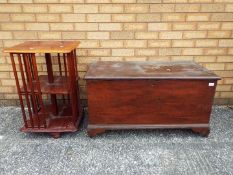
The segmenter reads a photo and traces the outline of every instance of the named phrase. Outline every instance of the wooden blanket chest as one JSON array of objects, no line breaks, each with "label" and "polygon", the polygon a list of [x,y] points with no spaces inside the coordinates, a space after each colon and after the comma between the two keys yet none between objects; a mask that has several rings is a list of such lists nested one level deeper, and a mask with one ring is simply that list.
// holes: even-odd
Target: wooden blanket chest
[{"label": "wooden blanket chest", "polygon": [[198,133],[205,136],[209,135],[209,125],[211,110],[217,82],[220,78],[212,72],[193,62],[183,62],[98,62],[91,64],[85,77],[87,81],[88,107],[88,135],[93,136],[106,130],[121,129],[170,128],[189,128]]}]

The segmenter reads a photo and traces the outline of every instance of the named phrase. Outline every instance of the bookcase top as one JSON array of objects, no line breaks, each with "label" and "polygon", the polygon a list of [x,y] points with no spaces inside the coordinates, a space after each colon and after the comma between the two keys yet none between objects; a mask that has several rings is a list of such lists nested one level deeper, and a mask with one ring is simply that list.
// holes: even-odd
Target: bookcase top
[{"label": "bookcase top", "polygon": [[75,48],[79,46],[80,42],[78,41],[26,41],[26,42],[16,45],[12,47],[6,48],[5,47],[4,52],[9,53],[68,53],[75,49]]}]

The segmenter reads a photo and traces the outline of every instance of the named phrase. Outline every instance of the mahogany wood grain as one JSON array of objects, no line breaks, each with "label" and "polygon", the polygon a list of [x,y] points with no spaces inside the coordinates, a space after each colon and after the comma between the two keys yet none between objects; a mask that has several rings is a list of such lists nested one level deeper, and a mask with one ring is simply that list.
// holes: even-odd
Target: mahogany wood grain
[{"label": "mahogany wood grain", "polygon": [[63,59],[65,72],[65,77],[67,77],[67,68],[66,59],[66,55],[67,54],[63,53]]},{"label": "mahogany wood grain", "polygon": [[85,79],[97,79],[101,80],[106,79],[104,80],[125,79],[211,79],[215,80],[220,78],[212,72],[201,66],[196,63],[189,61],[134,61],[126,62],[116,61],[117,62],[108,61],[98,62],[95,62],[90,65],[88,70],[85,76]]},{"label": "mahogany wood grain", "polygon": [[29,98],[30,96],[27,89],[27,84],[24,74],[24,70],[23,65],[22,63],[20,54],[16,54],[18,55],[18,60],[21,74],[23,86],[23,88],[22,92],[25,92],[25,97],[28,108],[29,116],[31,120],[30,119],[31,124],[30,122],[31,126],[35,127],[34,126],[33,124],[32,115],[31,106]]},{"label": "mahogany wood grain", "polygon": [[192,128],[192,131],[199,134],[204,137],[207,137],[209,135],[210,131],[210,129],[208,128]]},{"label": "mahogany wood grain", "polygon": [[[10,51],[11,60],[21,107],[24,125],[20,130],[24,132],[46,132],[51,134],[54,138],[58,138],[61,132],[73,132],[77,131],[82,115],[82,108],[80,103],[77,79],[77,61],[75,48],[79,42],[54,42],[50,41],[48,42],[44,41],[42,42],[27,42],[5,50],[6,52]],[[35,51],[36,52],[45,53],[45,57],[47,69],[47,75],[38,75]],[[55,59],[50,54],[56,52],[59,66],[59,76],[54,76],[53,73],[52,59]],[[43,94],[51,95],[51,105],[46,106],[42,97]],[[62,105],[57,103],[57,95],[62,96],[64,101]],[[15,58],[18,58],[19,66],[18,71],[15,62]],[[63,66],[61,61],[60,52],[63,56]],[[26,49],[34,50],[31,52]],[[65,103],[68,99],[69,103]],[[28,113],[25,111],[27,107]],[[68,95],[67,99],[64,98]],[[33,49],[29,48],[33,46]],[[62,71],[62,65],[64,69]],[[62,75],[63,71],[65,75]],[[18,80],[22,79],[22,81]]]},{"label": "mahogany wood grain", "polygon": [[[209,116],[211,111],[212,99],[215,92],[215,87],[209,87],[208,85],[209,81],[197,80],[129,80],[101,81],[89,80],[87,83],[88,91],[89,121],[90,124],[145,124],[149,124],[153,123],[160,124],[176,124],[205,123],[209,123]],[[210,81],[212,82],[216,84],[216,81]]]},{"label": "mahogany wood grain", "polygon": [[[62,69],[61,60],[60,53],[57,54],[59,68],[59,74],[61,78],[62,76]],[[65,103],[65,95],[64,94],[62,95],[63,103]]]},{"label": "mahogany wood grain", "polygon": [[60,133],[58,132],[52,132],[50,133],[53,138],[56,139],[60,137]]},{"label": "mahogany wood grain", "polygon": [[89,129],[88,128],[87,133],[89,137],[93,137],[97,136],[97,135],[105,132],[106,130],[102,128],[98,128],[96,129]]},{"label": "mahogany wood grain", "polygon": [[[48,76],[48,82],[51,84],[55,83],[54,82],[53,69],[52,65],[51,54],[49,53],[45,53],[46,64]],[[50,97],[51,97],[51,101],[55,109],[55,113],[53,114],[57,115],[58,111],[57,107],[57,103],[56,94],[51,94]]]},{"label": "mahogany wood grain", "polygon": [[20,106],[21,106],[23,119],[25,127],[26,127],[27,129],[28,125],[26,121],[27,120],[26,116],[26,112],[25,112],[23,100],[22,95],[20,92],[21,92],[20,89],[19,79],[17,73],[16,67],[13,54],[12,53],[10,54],[12,66],[16,82],[16,86],[19,93],[18,92],[19,96]]},{"label": "mahogany wood grain", "polygon": [[[37,67],[36,58],[34,52],[32,55],[31,53],[32,65],[33,63],[34,78],[36,85],[37,86],[35,86],[38,92],[38,94],[36,94],[37,99],[37,103],[38,107],[42,113],[45,113],[45,109],[42,97],[42,93],[39,79]],[[46,128],[46,120],[45,122],[44,120],[43,124]]]},{"label": "mahogany wood grain", "polygon": [[[46,75],[41,75],[40,74],[39,79],[40,86],[42,93],[49,94],[68,94],[69,92],[69,79],[63,76],[54,76],[54,83],[49,83],[48,78]],[[27,89],[30,93],[31,89],[28,83],[27,85]],[[34,90],[35,93],[38,93],[38,89],[36,87]],[[34,80],[33,83],[35,87],[36,82]],[[23,86],[21,89],[23,90]]]},{"label": "mahogany wood grain", "polygon": [[38,114],[38,107],[36,98],[35,89],[37,89],[36,86],[36,82],[34,86],[33,81],[34,76],[33,78],[34,75],[32,74],[34,74],[32,64],[31,66],[30,61],[31,59],[30,54],[26,54],[26,63],[25,67],[26,65],[28,72],[29,70],[28,74],[29,82],[29,86],[31,90],[31,95],[32,101],[31,99],[32,103],[32,107],[35,114],[35,117],[36,115],[38,121],[36,126],[35,125],[34,123],[34,127],[37,127],[40,128],[41,124],[39,115]]},{"label": "mahogany wood grain", "polygon": [[[198,77],[193,78],[193,75],[189,74],[182,76],[182,71],[178,73],[176,68],[177,78],[169,72],[166,78],[166,70],[162,72],[152,72],[150,77],[148,73],[138,72],[138,75],[129,76],[129,72],[123,73],[127,70],[123,64],[124,70],[118,67],[119,71],[114,67],[112,68],[111,63],[103,63],[104,67],[109,66],[109,69],[102,69],[100,62],[99,65],[94,67],[90,66],[87,75],[88,115],[88,132],[90,136],[96,135],[98,130],[125,129],[165,128],[194,128],[193,130],[203,135],[207,135],[209,128],[210,115],[218,77],[209,71],[201,72],[201,68],[198,69]],[[179,63],[172,64],[170,62],[167,67],[165,62],[163,64],[167,69],[174,70],[174,64],[177,68]],[[192,63],[192,70],[195,75],[196,66]],[[134,73],[134,69],[130,69],[130,74]],[[187,70],[184,65],[181,69]],[[107,73],[111,70],[116,72]],[[159,75],[163,75],[163,80]]]}]

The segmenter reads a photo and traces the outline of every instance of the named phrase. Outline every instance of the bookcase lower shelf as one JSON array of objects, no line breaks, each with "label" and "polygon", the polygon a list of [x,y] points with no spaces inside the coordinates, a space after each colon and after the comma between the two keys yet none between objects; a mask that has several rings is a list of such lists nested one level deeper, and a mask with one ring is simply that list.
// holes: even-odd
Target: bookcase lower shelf
[{"label": "bookcase lower shelf", "polygon": [[[27,127],[23,126],[20,130],[20,131],[25,132],[33,132],[37,133],[42,132],[49,133],[55,138],[59,138],[61,132],[74,132],[78,130],[78,126],[81,118],[74,118],[71,113],[71,109],[69,106],[65,105],[61,105],[57,108],[61,109],[58,114],[59,115],[54,115],[54,110],[52,106],[48,105],[49,106],[45,106],[46,111],[43,115],[43,113],[39,111],[37,115],[33,114],[32,116],[32,120],[30,119],[26,121],[27,125]],[[80,110],[78,115],[82,116],[82,110]]]}]

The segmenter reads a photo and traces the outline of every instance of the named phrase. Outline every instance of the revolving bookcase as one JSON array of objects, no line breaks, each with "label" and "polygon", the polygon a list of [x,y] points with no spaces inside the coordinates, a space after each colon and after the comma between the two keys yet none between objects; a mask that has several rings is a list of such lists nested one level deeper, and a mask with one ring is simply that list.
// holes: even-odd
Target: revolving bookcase
[{"label": "revolving bookcase", "polygon": [[[82,109],[79,96],[78,77],[76,52],[76,48],[79,44],[79,42],[71,41],[30,41],[5,49],[4,52],[10,53],[11,62],[14,74],[21,107],[24,125],[20,130],[24,132],[48,132],[55,138],[59,137],[61,132],[73,132],[77,131],[82,114]],[[38,65],[37,61],[42,63],[45,58],[46,68],[43,68],[43,65]],[[39,70],[41,75],[37,74]]]}]

